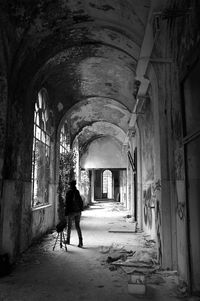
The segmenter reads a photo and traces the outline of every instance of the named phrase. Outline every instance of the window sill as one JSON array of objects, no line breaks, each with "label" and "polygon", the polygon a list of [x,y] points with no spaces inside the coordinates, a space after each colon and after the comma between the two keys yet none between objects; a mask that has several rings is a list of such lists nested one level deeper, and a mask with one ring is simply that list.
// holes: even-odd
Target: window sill
[{"label": "window sill", "polygon": [[48,208],[52,206],[52,204],[46,204],[48,205],[43,205],[36,207],[32,207],[32,211],[35,211],[44,209]]}]

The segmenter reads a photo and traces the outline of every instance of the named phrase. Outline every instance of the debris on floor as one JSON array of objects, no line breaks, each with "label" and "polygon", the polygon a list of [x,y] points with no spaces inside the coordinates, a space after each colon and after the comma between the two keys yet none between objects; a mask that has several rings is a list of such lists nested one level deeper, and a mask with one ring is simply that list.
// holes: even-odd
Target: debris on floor
[{"label": "debris on floor", "polygon": [[103,254],[109,253],[110,251],[111,246],[100,246],[99,252]]},{"label": "debris on floor", "polygon": [[108,232],[119,233],[135,233],[136,231],[136,223],[129,223],[123,222],[123,223],[115,225],[112,225],[108,231]]},{"label": "debris on floor", "polygon": [[161,276],[156,272],[155,274],[151,274],[146,277],[146,282],[149,284],[159,285],[165,282],[164,278]]},{"label": "debris on floor", "polygon": [[[157,264],[157,260],[155,250],[153,249],[147,249],[149,250],[144,249],[140,249],[135,251],[130,252],[126,252],[126,257],[120,258],[117,260],[110,261],[111,264],[121,267],[123,267],[123,270],[128,274],[134,273],[136,272],[141,273],[147,275],[154,272],[159,269],[159,265]],[[130,268],[131,267],[132,268],[130,272],[130,269],[126,270],[126,268]]]},{"label": "debris on floor", "polygon": [[100,251],[104,256],[104,264],[108,267],[111,272],[120,269],[126,274],[127,278],[127,290],[130,295],[143,296],[147,294],[149,287],[155,287],[159,286],[166,287],[171,290],[171,296],[178,297],[185,297],[188,293],[184,285],[180,286],[179,284],[177,271],[165,270],[161,270],[159,265],[157,261],[157,254],[154,241],[148,240],[145,237],[143,241],[143,246],[131,247],[130,245],[126,250],[126,246],[122,245],[113,244],[109,247],[105,247],[101,246]]},{"label": "debris on floor", "polygon": [[[183,283],[179,287],[178,275],[177,271],[161,270],[157,263],[156,248],[155,243],[150,236],[143,233],[125,234],[108,233],[108,229],[111,225],[124,224],[124,210],[122,213],[110,212],[107,216],[107,209],[110,209],[111,205],[105,204],[106,210],[102,211],[103,203],[98,206],[98,212],[105,212],[98,215],[94,215],[95,210],[87,210],[83,211],[82,226],[84,236],[85,248],[80,250],[77,246],[77,234],[75,229],[73,229],[72,236],[72,243],[69,247],[69,252],[62,251],[58,245],[57,249],[59,253],[52,250],[57,234],[56,228],[49,232],[42,238],[37,240],[32,246],[21,255],[16,265],[15,271],[8,276],[1,278],[0,287],[0,301],[16,301],[55,300],[55,289],[56,291],[56,300],[116,300],[150,300],[177,301],[181,299],[185,301],[200,301],[200,300],[195,298],[183,297],[186,291]],[[131,266],[124,266],[128,263]],[[76,282],[76,287],[72,286]]]},{"label": "debris on floor", "polygon": [[178,284],[176,288],[176,290],[173,294],[173,296],[180,298],[183,298],[188,296],[189,294],[189,292],[187,284],[186,285],[185,281],[178,280],[178,279],[177,277],[177,282]]},{"label": "debris on floor", "polygon": [[145,246],[146,248],[150,248],[155,247],[156,243],[155,240],[149,239],[150,240],[145,239]]},{"label": "debris on floor", "polygon": [[139,248],[135,250],[126,249],[125,246],[122,246],[112,245],[109,247],[105,247],[101,246],[100,251],[101,253],[106,255],[107,257],[104,261],[108,264],[113,265],[116,267],[121,267],[123,271],[127,274],[131,274],[135,272],[143,273],[144,274],[148,274],[154,272],[159,269],[159,265],[157,263],[156,252],[154,248],[149,249],[151,248],[146,249],[142,248]]},{"label": "debris on floor", "polygon": [[126,255],[125,253],[117,256],[112,256],[114,257],[108,256],[108,257],[106,261],[108,263],[110,263],[120,260],[124,261],[127,260],[127,253]]},{"label": "debris on floor", "polygon": [[140,241],[139,245],[129,245],[129,246],[117,244],[113,244],[109,246],[102,246],[98,249],[103,256],[103,263],[111,272],[115,271],[119,268],[127,277],[127,290],[130,295],[139,295],[143,296],[147,294],[149,287],[161,286],[170,287],[171,291],[171,295],[180,296],[180,292],[184,295],[185,290],[181,287],[177,292],[178,284],[178,275],[177,271],[161,270],[157,258],[156,244],[155,241],[146,236],[140,237]]},{"label": "debris on floor", "polygon": [[46,256],[48,253],[48,256],[53,256],[53,255],[52,251],[51,254],[49,251],[51,250],[55,240],[57,232],[52,230],[47,233],[41,238],[39,238],[33,242],[31,246],[23,253],[19,256],[16,262],[16,266],[17,265],[21,264],[25,266],[32,265],[40,265],[42,260],[43,256]]},{"label": "debris on floor", "polygon": [[129,294],[138,295],[145,295],[146,293],[146,288],[145,284],[131,283],[130,281],[128,284],[128,290]]},{"label": "debris on floor", "polygon": [[146,293],[146,289],[145,276],[140,274],[134,274],[130,276],[128,283],[128,290],[129,294],[140,295],[144,295]]}]

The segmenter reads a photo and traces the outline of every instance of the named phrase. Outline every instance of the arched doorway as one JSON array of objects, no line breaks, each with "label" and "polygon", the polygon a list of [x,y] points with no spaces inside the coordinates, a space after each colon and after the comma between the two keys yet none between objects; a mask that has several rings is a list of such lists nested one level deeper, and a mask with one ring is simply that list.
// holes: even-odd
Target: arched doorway
[{"label": "arched doorway", "polygon": [[113,197],[113,189],[112,172],[109,170],[104,170],[103,175],[103,198],[105,198],[112,199]]}]

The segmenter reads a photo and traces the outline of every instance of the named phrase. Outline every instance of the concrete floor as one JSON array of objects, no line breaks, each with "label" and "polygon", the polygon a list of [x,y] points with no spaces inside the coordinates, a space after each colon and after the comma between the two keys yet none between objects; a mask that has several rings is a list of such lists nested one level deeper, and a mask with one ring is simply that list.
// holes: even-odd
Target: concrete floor
[{"label": "concrete floor", "polygon": [[67,252],[57,243],[54,252],[53,247],[55,242],[56,232],[46,235],[43,240],[33,246],[24,253],[16,265],[16,267],[10,275],[0,279],[0,301],[39,301],[50,300],[67,301],[85,300],[100,301],[147,300],[172,301],[179,300],[176,289],[175,281],[171,278],[166,278],[166,282],[158,284],[147,284],[147,293],[143,296],[136,296],[128,293],[128,287],[129,275],[120,267],[115,270],[111,270],[110,266],[106,261],[109,254],[108,250],[139,250],[144,247],[145,240],[143,233],[115,233],[107,231],[117,228],[122,230],[133,226],[125,221],[126,211],[121,211],[116,203],[108,202],[97,202],[88,209],[83,212],[81,224],[84,240],[84,249],[77,248],[78,240],[76,231],[72,229],[71,245],[67,246]]}]

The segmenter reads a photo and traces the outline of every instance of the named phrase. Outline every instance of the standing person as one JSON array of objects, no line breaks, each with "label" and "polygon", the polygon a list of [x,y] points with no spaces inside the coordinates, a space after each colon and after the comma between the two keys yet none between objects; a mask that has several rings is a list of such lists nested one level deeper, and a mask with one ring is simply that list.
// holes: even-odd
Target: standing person
[{"label": "standing person", "polygon": [[83,201],[80,195],[79,191],[76,187],[76,182],[77,181],[73,180],[70,183],[70,187],[66,193],[65,204],[65,215],[67,218],[67,244],[70,244],[70,239],[72,224],[73,220],[75,221],[75,225],[77,232],[79,240],[78,248],[83,246],[83,242],[81,229],[80,227],[81,211],[83,211]]}]

